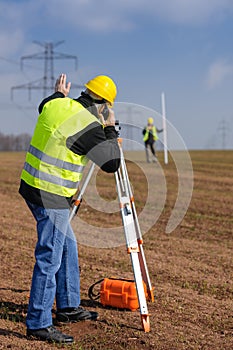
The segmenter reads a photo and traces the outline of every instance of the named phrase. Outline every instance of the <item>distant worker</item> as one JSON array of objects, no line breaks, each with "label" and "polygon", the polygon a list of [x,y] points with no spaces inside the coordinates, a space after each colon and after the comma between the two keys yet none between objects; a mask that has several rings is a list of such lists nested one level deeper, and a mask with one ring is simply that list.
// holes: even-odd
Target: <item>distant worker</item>
[{"label": "distant worker", "polygon": [[[89,159],[95,163],[104,171],[110,173],[116,172],[120,165],[120,151],[117,139],[118,134],[115,128],[115,117],[112,108],[117,92],[116,84],[108,76],[100,75],[85,83],[86,90],[76,99],[67,98],[72,83],[66,83],[66,74],[61,74],[55,84],[55,93],[43,100],[39,107],[39,117],[31,141],[22,173],[19,193],[23,196],[37,223],[37,242],[35,250],[35,263],[32,280],[28,310],[26,320],[27,336],[50,342],[61,343],[70,343],[74,341],[73,337],[63,333],[53,326],[52,311],[54,300],[56,300],[56,322],[74,322],[86,320],[96,320],[99,313],[80,308],[80,281],[77,242],[69,220],[69,215],[73,197],[77,191],[78,184],[81,179],[83,170]],[[105,107],[105,119],[103,112]]]},{"label": "distant worker", "polygon": [[149,149],[149,147],[152,154],[152,160],[153,162],[157,162],[157,159],[155,149],[155,143],[158,138],[157,133],[159,133],[163,131],[163,129],[157,129],[154,125],[154,121],[152,117],[150,117],[149,119],[148,117],[147,125],[143,130],[143,140],[145,145],[146,159],[149,164],[150,162]]}]

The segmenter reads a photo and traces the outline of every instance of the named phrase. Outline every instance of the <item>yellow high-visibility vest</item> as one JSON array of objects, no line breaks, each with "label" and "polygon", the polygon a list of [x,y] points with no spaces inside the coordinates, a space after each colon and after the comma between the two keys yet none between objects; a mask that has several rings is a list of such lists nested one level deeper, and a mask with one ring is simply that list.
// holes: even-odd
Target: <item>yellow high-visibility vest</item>
[{"label": "yellow high-visibility vest", "polygon": [[62,196],[69,197],[73,196],[77,190],[78,184],[82,177],[83,170],[88,161],[87,156],[80,156],[69,150],[66,144],[67,138],[81,131],[94,122],[99,122],[97,118],[89,112],[79,103],[69,98],[56,98],[46,103],[43,108],[42,112],[39,116],[26,158],[23,170],[21,175],[21,179],[31,186],[48,192]]},{"label": "yellow high-visibility vest", "polygon": [[149,130],[148,126],[146,129],[146,133],[144,134],[143,141],[146,142],[149,138],[149,132],[151,132],[153,136],[153,140],[156,141],[158,138],[156,128],[154,125],[151,130],[150,128]]}]

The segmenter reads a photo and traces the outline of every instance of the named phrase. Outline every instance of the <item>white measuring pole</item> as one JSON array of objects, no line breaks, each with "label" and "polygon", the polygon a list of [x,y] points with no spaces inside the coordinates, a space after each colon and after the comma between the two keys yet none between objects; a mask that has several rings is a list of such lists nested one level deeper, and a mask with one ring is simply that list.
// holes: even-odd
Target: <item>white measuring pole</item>
[{"label": "white measuring pole", "polygon": [[161,97],[162,112],[163,126],[163,134],[164,152],[164,163],[167,164],[168,164],[168,159],[167,142],[167,132],[166,117],[165,100],[165,96],[164,92],[162,92]]}]

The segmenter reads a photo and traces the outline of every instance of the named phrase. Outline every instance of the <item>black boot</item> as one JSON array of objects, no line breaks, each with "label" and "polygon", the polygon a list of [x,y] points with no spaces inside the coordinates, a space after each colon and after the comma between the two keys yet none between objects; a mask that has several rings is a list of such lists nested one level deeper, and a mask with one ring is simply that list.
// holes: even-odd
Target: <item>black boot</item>
[{"label": "black boot", "polygon": [[50,327],[39,329],[34,330],[30,329],[27,329],[27,336],[31,338],[35,338],[41,340],[58,343],[71,343],[74,341],[73,337],[62,333],[53,326],[48,326]]},{"label": "black boot", "polygon": [[98,313],[93,311],[89,311],[82,308],[83,307],[77,307],[79,308],[74,308],[58,309],[56,315],[56,320],[59,322],[65,322],[63,323],[71,322],[75,322],[87,320],[96,320],[98,317]]}]

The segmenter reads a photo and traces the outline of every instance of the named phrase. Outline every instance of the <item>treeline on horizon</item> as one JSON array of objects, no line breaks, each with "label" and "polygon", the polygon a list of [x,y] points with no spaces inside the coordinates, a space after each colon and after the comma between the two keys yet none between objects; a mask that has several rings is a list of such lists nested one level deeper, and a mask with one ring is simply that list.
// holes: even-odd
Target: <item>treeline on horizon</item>
[{"label": "treeline on horizon", "polygon": [[7,135],[0,132],[0,151],[27,151],[30,144],[31,136],[30,134],[24,133],[16,135],[11,134]]}]

